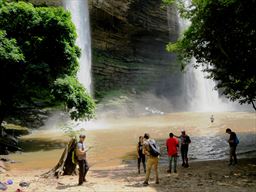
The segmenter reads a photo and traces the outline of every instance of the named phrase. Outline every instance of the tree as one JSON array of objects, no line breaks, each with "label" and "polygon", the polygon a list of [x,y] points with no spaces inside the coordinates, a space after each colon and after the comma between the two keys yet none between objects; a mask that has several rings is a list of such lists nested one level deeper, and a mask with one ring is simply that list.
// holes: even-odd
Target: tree
[{"label": "tree", "polygon": [[76,162],[73,162],[74,154],[76,151],[77,142],[75,138],[72,138],[66,146],[58,162],[52,169],[41,175],[42,176],[45,178],[51,177],[53,176],[57,178],[58,178],[63,175],[71,175],[76,174]]},{"label": "tree", "polygon": [[[6,114],[8,107],[8,106],[12,105],[12,99],[9,99],[12,95],[17,94],[17,84],[16,84],[12,82],[17,82],[21,81],[20,74],[23,62],[24,62],[24,56],[21,51],[19,47],[18,47],[15,39],[10,39],[6,37],[6,32],[1,30],[0,31],[0,84],[1,90],[0,101],[0,123],[2,123],[3,119]],[[13,89],[9,89],[9,85],[13,87]]]},{"label": "tree", "polygon": [[72,175],[77,174],[76,168],[77,166],[76,150],[77,148],[77,141],[76,137],[78,132],[73,130],[72,125],[73,124],[67,124],[66,126],[62,128],[66,135],[70,137],[70,141],[69,142],[66,146],[58,162],[52,169],[41,175],[42,176],[45,178],[51,177],[55,177],[58,178],[63,175]]},{"label": "tree", "polygon": [[[168,51],[178,53],[180,59],[186,64],[192,57],[196,58],[198,65],[203,65],[205,70],[211,75],[209,77],[216,81],[217,85],[216,86],[226,97],[233,101],[237,100],[241,104],[247,103],[252,105],[256,111],[255,100],[256,102],[256,80],[255,65],[254,65],[256,57],[256,27],[255,23],[256,13],[255,9],[256,5],[256,0],[250,0],[245,1],[237,0],[193,0],[190,6],[186,7],[182,0],[177,0],[176,4],[179,8],[181,15],[192,22],[191,24],[180,39],[175,43],[170,43],[167,47]],[[173,3],[175,0],[164,0],[165,3]]]},{"label": "tree", "polygon": [[75,27],[71,20],[71,14],[62,8],[52,7],[34,7],[32,4],[23,2],[14,2],[8,3],[0,1],[0,87],[1,91],[0,100],[0,124],[5,117],[9,116],[18,109],[25,106],[38,107],[42,105],[44,106],[67,105],[72,119],[86,118],[88,119],[93,117],[95,106],[93,99],[89,96],[84,88],[77,80],[76,75],[78,68],[78,58],[80,55],[80,50],[75,44],[77,36]]}]

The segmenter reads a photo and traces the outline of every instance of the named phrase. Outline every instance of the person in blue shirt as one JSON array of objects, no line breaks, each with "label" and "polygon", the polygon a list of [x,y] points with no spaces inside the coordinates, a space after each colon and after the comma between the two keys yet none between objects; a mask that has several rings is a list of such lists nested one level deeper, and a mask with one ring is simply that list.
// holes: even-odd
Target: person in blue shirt
[{"label": "person in blue shirt", "polygon": [[228,138],[228,142],[230,147],[230,161],[229,165],[232,165],[234,160],[234,165],[237,164],[236,147],[237,149],[238,140],[235,132],[234,132],[229,128],[227,128],[226,131],[226,133],[230,135],[229,140]]}]

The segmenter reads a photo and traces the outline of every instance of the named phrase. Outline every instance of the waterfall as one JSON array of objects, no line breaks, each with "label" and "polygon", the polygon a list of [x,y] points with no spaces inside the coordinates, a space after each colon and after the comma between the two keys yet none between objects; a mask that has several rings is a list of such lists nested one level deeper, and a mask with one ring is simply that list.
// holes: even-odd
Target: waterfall
[{"label": "waterfall", "polygon": [[81,56],[79,60],[80,67],[77,76],[79,81],[87,90],[91,95],[92,90],[91,71],[91,43],[90,24],[89,17],[88,0],[63,0],[64,6],[65,8],[71,12],[72,16],[72,20],[76,27],[78,37],[76,42],[77,44],[81,49]]},{"label": "waterfall", "polygon": [[207,76],[207,73],[202,71],[203,69],[200,65],[196,70],[193,66],[196,62],[197,61],[193,58],[187,68],[186,72],[184,76],[184,95],[185,99],[188,104],[188,110],[193,111],[220,111],[225,110],[224,105],[219,97],[219,94],[217,90],[215,90],[215,83],[212,79],[208,79],[204,76]]},{"label": "waterfall", "polygon": [[[197,68],[192,67],[196,64],[196,59],[192,58],[189,65],[187,67],[186,71],[184,75],[184,91],[183,91],[185,102],[188,106],[187,105],[187,110],[194,111],[219,111],[226,110],[228,109],[224,109],[224,105],[221,99],[220,99],[218,91],[215,88],[215,82],[211,79],[207,79],[206,76],[209,75],[205,72],[203,72],[203,69],[201,65]],[[179,18],[179,24],[181,32],[185,30],[190,25],[190,21],[182,19],[179,15],[178,20]],[[192,0],[184,0],[184,3],[187,8],[190,4]]]}]

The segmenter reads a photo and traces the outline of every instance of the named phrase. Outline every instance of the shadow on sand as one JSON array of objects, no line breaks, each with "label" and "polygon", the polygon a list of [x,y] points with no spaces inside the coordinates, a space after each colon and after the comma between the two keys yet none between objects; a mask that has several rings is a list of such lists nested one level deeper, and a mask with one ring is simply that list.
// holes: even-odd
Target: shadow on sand
[{"label": "shadow on sand", "polygon": [[62,184],[56,187],[56,190],[60,190],[61,191],[73,188],[78,188],[85,187],[91,189],[93,190],[91,191],[95,191],[94,187],[95,183],[91,182],[87,183],[85,183],[81,186],[80,186],[77,184],[66,184],[68,185]]}]

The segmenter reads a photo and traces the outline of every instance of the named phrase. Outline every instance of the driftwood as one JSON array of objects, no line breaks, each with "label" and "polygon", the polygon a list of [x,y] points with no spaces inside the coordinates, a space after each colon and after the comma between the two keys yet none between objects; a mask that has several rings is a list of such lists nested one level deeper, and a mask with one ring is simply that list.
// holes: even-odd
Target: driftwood
[{"label": "driftwood", "polygon": [[66,146],[59,161],[55,167],[49,171],[41,175],[42,177],[46,178],[50,177],[54,177],[58,178],[62,175],[71,175],[76,174],[76,165],[72,160],[72,153],[75,151],[77,143],[76,139],[71,139],[71,140]]}]

